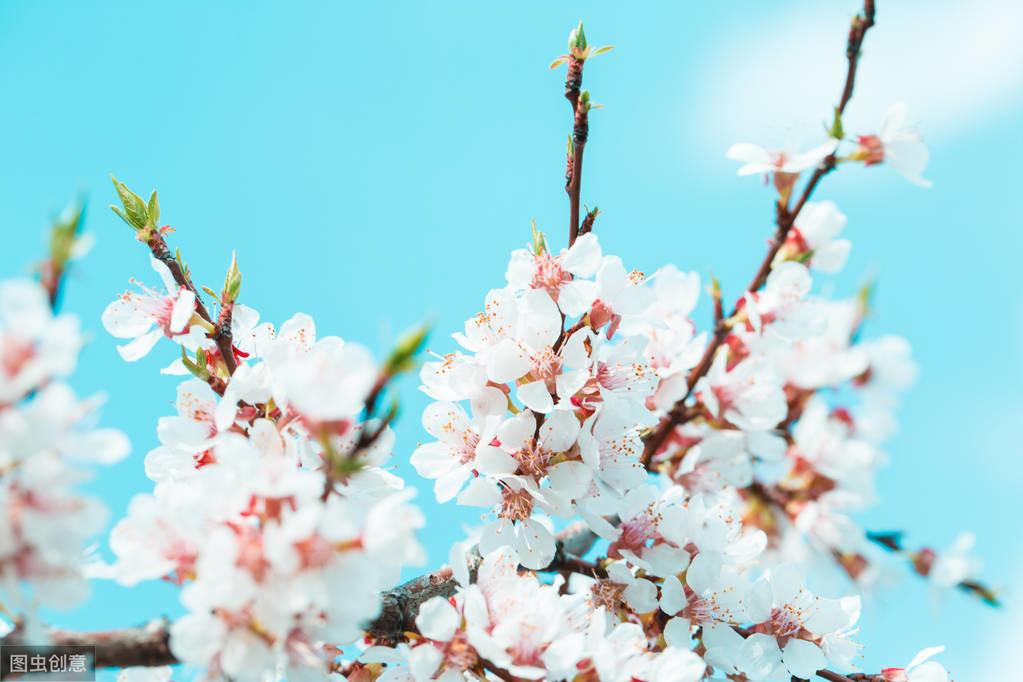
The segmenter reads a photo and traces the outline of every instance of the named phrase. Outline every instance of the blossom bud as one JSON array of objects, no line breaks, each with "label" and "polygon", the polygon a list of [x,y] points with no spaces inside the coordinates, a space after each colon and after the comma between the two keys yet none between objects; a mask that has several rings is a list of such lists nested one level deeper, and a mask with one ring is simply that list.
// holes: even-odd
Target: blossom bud
[{"label": "blossom bud", "polygon": [[538,230],[536,226],[535,219],[532,223],[532,246],[534,255],[539,256],[547,253],[547,247],[544,233]]},{"label": "blossom bud", "polygon": [[883,162],[885,158],[884,146],[879,137],[875,135],[858,136],[859,147],[849,156],[850,160],[857,161],[862,161],[867,166],[879,164]]},{"label": "blossom bud", "polygon": [[577,27],[570,32],[568,40],[568,49],[570,54],[576,58],[585,59],[585,51],[587,47],[587,43],[583,27],[583,23],[581,20]]},{"label": "blossom bud", "polygon": [[236,255],[233,251],[232,256],[232,261],[226,276],[221,297],[222,303],[227,304],[232,304],[237,300],[240,290],[242,278],[237,262]]}]

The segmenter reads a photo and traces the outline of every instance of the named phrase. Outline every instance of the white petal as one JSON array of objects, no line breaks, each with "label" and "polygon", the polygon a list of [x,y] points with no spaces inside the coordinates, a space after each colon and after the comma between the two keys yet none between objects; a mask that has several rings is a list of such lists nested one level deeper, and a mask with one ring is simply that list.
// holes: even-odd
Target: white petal
[{"label": "white petal", "polygon": [[584,463],[577,461],[564,461],[549,468],[548,474],[552,489],[572,500],[582,497],[588,491],[592,477],[592,470]]},{"label": "white petal", "polygon": [[469,484],[458,496],[458,503],[462,505],[482,507],[491,507],[501,502],[501,495],[496,483],[486,478],[474,478]]},{"label": "white petal", "polygon": [[[665,578],[662,585],[660,605],[662,610],[669,615],[674,615],[683,609],[687,603],[682,585],[677,576],[672,575]],[[688,640],[688,630],[686,634]]]},{"label": "white petal", "polygon": [[783,660],[786,667],[791,674],[799,678],[810,679],[814,677],[816,672],[826,666],[826,658],[820,648],[816,645],[807,641],[798,639],[792,639],[786,645],[783,651]]},{"label": "white petal", "polygon": [[162,330],[155,329],[135,339],[127,344],[116,347],[122,359],[129,362],[136,361],[147,355],[163,335]]},{"label": "white petal", "polygon": [[421,634],[432,640],[445,642],[451,639],[461,620],[459,614],[447,599],[438,596],[430,599],[421,605],[415,623]]},{"label": "white petal", "polygon": [[520,402],[527,407],[535,412],[544,413],[550,412],[554,406],[553,399],[548,390],[544,381],[535,381],[526,384],[520,385],[517,390],[517,396]]},{"label": "white petal", "polygon": [[102,323],[107,332],[117,338],[135,338],[144,334],[153,326],[153,320],[142,314],[133,302],[135,295],[129,293],[119,297],[107,306],[102,314]]},{"label": "white petal", "polygon": [[519,524],[520,526],[516,545],[522,566],[534,570],[539,570],[547,567],[554,558],[556,549],[554,537],[548,528],[535,519],[527,519]]},{"label": "white petal", "polygon": [[666,625],[663,632],[666,641],[669,646],[687,648],[691,646],[691,623],[687,618],[676,617],[670,619]]},{"label": "white petal", "polygon": [[531,370],[531,363],[523,350],[513,341],[509,339],[503,339],[491,348],[487,356],[487,376],[489,380],[500,384],[514,381],[523,376]]},{"label": "white petal", "polygon": [[580,431],[580,425],[574,413],[566,410],[559,410],[550,416],[540,428],[540,434],[543,446],[552,452],[558,453],[569,450],[576,441]]},{"label": "white petal", "polygon": [[195,309],[195,294],[189,290],[185,289],[180,291],[175,301],[173,306],[169,328],[171,332],[176,333],[183,332]]},{"label": "white petal", "polygon": [[945,646],[937,646],[935,647],[925,648],[918,653],[906,667],[907,669],[916,667],[932,657],[945,651]]},{"label": "white petal", "polygon": [[578,277],[590,277],[595,273],[601,258],[601,250],[597,236],[592,233],[587,233],[577,238],[573,245],[568,250],[562,262],[562,267],[569,272]]}]

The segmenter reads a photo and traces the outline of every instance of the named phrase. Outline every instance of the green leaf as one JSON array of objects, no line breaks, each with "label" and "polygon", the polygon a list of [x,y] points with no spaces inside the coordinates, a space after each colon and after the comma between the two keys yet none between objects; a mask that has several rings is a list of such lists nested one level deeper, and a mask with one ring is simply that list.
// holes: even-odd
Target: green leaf
[{"label": "green leaf", "polygon": [[134,229],[138,229],[135,225],[121,208],[114,205],[110,205],[111,210],[123,220],[127,224]]},{"label": "green leaf", "polygon": [[148,219],[148,213],[146,204],[139,195],[135,193],[122,183],[112,176],[111,178],[123,206],[124,212],[128,223],[137,229],[143,229],[147,227]]},{"label": "green leaf", "polygon": [[842,121],[841,113],[838,107],[835,107],[834,112],[834,116],[832,125],[829,131],[829,136],[837,140],[842,140],[844,137],[844,129]]},{"label": "green leaf", "polygon": [[148,217],[152,227],[159,227],[160,208],[156,189],[151,194],[147,205]]},{"label": "green leaf", "polygon": [[225,279],[222,298],[224,303],[234,303],[237,299],[239,294],[242,281],[242,276],[238,267],[236,254],[232,251],[232,261]]},{"label": "green leaf", "polygon": [[583,28],[583,23],[581,20],[577,27],[572,30],[569,36],[568,43],[569,52],[580,52],[586,49],[587,45],[585,34]]}]

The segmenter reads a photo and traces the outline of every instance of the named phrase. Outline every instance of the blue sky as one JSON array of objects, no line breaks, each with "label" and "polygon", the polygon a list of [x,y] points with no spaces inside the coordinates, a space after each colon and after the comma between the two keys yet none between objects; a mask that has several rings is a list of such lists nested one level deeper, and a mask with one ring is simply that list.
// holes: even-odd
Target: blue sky
[{"label": "blue sky", "polygon": [[[402,330],[426,318],[437,324],[431,348],[443,352],[454,345],[446,336],[480,308],[487,289],[501,285],[508,252],[525,243],[534,217],[553,245],[563,243],[567,210],[563,184],[564,139],[570,125],[560,74],[546,70],[580,16],[593,43],[618,46],[587,68],[586,85],[606,108],[592,114],[582,199],[603,210],[597,229],[605,249],[648,273],[666,262],[720,278],[727,294],[736,295],[760,259],[772,220],[771,194],[754,179],[740,179],[722,153],[734,141],[755,141],[774,146],[815,140],[841,85],[845,30],[857,3],[653,3],[640,11],[624,3],[498,3],[42,2],[8,0],[0,4],[0,78],[6,94],[0,113],[0,277],[20,274],[41,253],[47,220],[79,192],[89,193],[87,228],[98,238],[94,251],[73,273],[64,302],[93,334],[74,383],[82,393],[106,390],[105,422],[129,433],[135,452],[92,485],[119,515],[133,494],[149,489],[141,458],[155,443],[155,419],[172,411],[174,381],[156,374],[172,349],[132,366],[120,362],[98,314],[132,276],[150,277],[144,250],[106,206],[113,198],[107,175],[113,172],[140,192],[159,188],[164,219],[200,283],[217,286],[235,249],[244,273],[243,300],[277,323],[299,310],[313,314],[321,331],[361,342],[382,354]],[[912,187],[889,169],[850,169],[825,179],[818,197],[834,199],[848,216],[853,252],[844,275],[820,282],[822,291],[852,292],[868,271],[880,280],[871,333],[903,333],[914,345],[922,376],[903,404],[901,432],[890,444],[891,465],[880,475],[883,504],[863,517],[871,527],[909,529],[912,543],[945,545],[962,529],[974,529],[990,582],[1007,588],[1007,608],[995,613],[954,594],[937,611],[928,606],[926,589],[911,578],[872,602],[862,623],[867,667],[900,663],[925,645],[948,644],[945,662],[963,679],[985,679],[1019,634],[1019,600],[1013,590],[1021,560],[1016,519],[1023,455],[1017,432],[1023,408],[1023,320],[1018,283],[1023,211],[1016,160],[1023,151],[1023,49],[1010,33],[1023,13],[1011,0],[971,2],[880,2],[878,25],[868,39],[856,95],[845,126],[853,133],[873,130],[890,101],[904,98],[932,146],[931,191]],[[412,376],[402,385],[403,417],[398,428],[398,469],[417,487],[430,524],[423,538],[436,565],[474,511],[439,506],[403,460],[424,435],[417,417],[425,403]],[[83,609],[51,618],[66,627],[115,627],[178,611],[174,588],[153,584],[130,591],[103,584]]]}]

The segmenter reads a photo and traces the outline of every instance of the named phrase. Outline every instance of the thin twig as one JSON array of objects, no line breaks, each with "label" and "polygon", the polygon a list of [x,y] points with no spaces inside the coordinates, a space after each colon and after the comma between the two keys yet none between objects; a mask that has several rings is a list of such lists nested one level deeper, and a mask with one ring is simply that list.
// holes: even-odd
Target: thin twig
[{"label": "thin twig", "polygon": [[[767,253],[747,288],[747,292],[755,292],[765,284],[778,253],[800,213],[822,179],[837,166],[837,157],[833,152],[820,163],[807,182],[795,206],[791,210],[780,203],[777,208],[776,229]],[[679,408],[690,398],[698,380],[708,372],[713,363],[714,357],[728,335],[729,328],[723,324],[718,324],[701,359],[687,376],[687,392],[663,418],[647,438],[640,461],[648,468],[654,456],[663,446],[671,432],[682,422],[684,411]],[[852,96],[862,43],[868,30],[874,25],[875,11],[875,0],[865,0],[863,14],[854,18],[851,26],[846,49],[848,65],[844,84],[836,114],[841,117]],[[738,311],[737,305],[728,318],[733,318]]]}]

